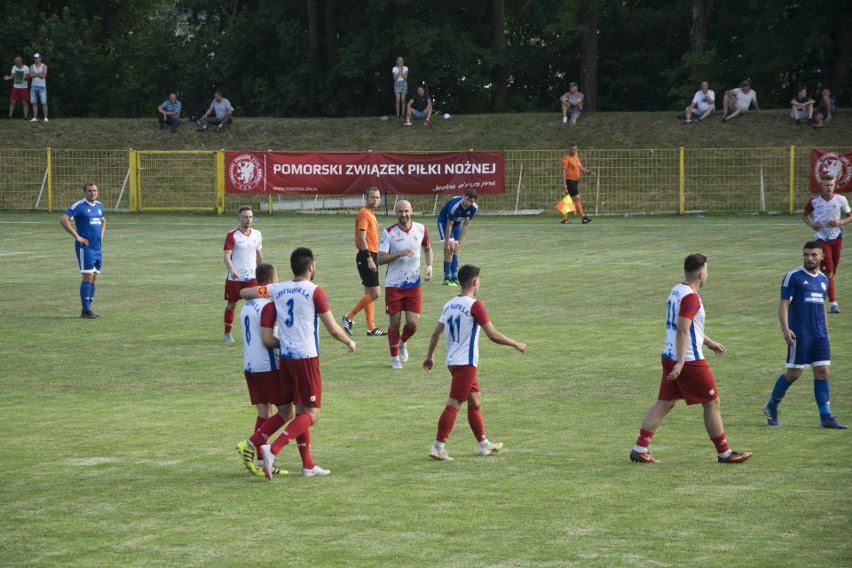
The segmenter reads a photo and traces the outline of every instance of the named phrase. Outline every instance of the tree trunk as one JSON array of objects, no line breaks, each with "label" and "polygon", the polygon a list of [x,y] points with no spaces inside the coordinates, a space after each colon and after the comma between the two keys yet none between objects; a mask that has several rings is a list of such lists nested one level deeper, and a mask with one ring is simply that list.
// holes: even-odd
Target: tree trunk
[{"label": "tree trunk", "polygon": [[505,0],[492,0],[493,47],[495,59],[495,64],[493,69],[492,102],[494,111],[504,111],[506,105],[508,84],[508,75],[506,65],[505,9]]},{"label": "tree trunk", "polygon": [[325,23],[326,47],[326,64],[328,68],[333,67],[336,62],[336,55],[338,44],[337,15],[337,0],[326,0]]},{"label": "tree trunk", "polygon": [[690,39],[690,47],[694,62],[691,70],[694,82],[700,80],[699,75],[701,71],[699,60],[704,53],[707,31],[708,19],[714,0],[692,0],[692,25]]},{"label": "tree trunk", "polygon": [[589,2],[583,12],[583,25],[585,29],[581,41],[581,89],[584,95],[583,111],[597,111],[598,59],[599,6],[595,3]]},{"label": "tree trunk", "polygon": [[309,50],[310,56],[313,62],[319,62],[320,56],[319,25],[319,0],[307,0],[307,16],[308,28]]},{"label": "tree trunk", "polygon": [[842,100],[848,100],[848,90],[850,83],[850,68],[852,65],[852,49],[851,44],[847,41],[838,41],[835,43],[836,49],[834,59],[832,62],[828,85],[832,95],[838,103]]}]

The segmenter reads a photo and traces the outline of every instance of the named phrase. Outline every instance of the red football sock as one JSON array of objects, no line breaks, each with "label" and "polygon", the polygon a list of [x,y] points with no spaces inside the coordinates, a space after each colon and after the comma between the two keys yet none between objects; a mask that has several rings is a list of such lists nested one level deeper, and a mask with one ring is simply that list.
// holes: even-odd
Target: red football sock
[{"label": "red football sock", "polygon": [[467,411],[469,424],[474,435],[479,443],[486,439],[486,435],[484,429],[484,425],[480,410],[480,407],[476,406],[468,405],[468,409]]},{"label": "red football sock", "polygon": [[404,324],[403,331],[401,336],[400,341],[404,343],[408,341],[408,339],[416,333],[417,329],[417,325]]},{"label": "red football sock", "polygon": [[261,426],[248,440],[258,449],[260,446],[268,443],[270,437],[276,432],[285,424],[285,420],[279,413],[275,413],[274,415],[265,421]]},{"label": "red football sock", "polygon": [[711,437],[711,440],[714,444],[718,453],[721,454],[728,451],[730,449],[724,431],[722,434],[716,437]]},{"label": "red football sock", "polygon": [[258,431],[260,429],[267,419],[259,416],[257,416],[256,419],[255,427],[254,428],[253,433]]},{"label": "red football sock", "polygon": [[574,201],[574,206],[575,204],[577,214],[582,218],[586,216],[585,215],[580,201],[578,201],[580,200]]},{"label": "red football sock", "polygon": [[371,298],[370,302],[364,307],[365,317],[366,318],[367,330],[370,331],[374,330],[376,327],[374,317],[374,300]]},{"label": "red football sock", "polygon": [[304,469],[311,469],[316,466],[313,460],[310,449],[310,429],[304,431],[301,435],[296,438],[298,448]]},{"label": "red football sock", "polygon": [[271,448],[272,453],[277,456],[281,449],[293,440],[297,438],[309,428],[313,424],[313,420],[309,414],[303,413],[296,416],[287,426],[280,436],[272,443]]},{"label": "red football sock", "polygon": [[458,409],[447,404],[438,422],[438,430],[436,440],[445,444],[451,433],[455,423],[458,411]]},{"label": "red football sock", "polygon": [[829,302],[836,302],[834,275],[833,277],[829,278],[827,295]]},{"label": "red football sock", "polygon": [[232,325],[234,320],[235,314],[234,310],[232,310],[226,307],[224,314],[224,327],[225,333],[232,333]]},{"label": "red football sock", "polygon": [[654,436],[654,432],[648,431],[640,428],[640,433],[638,439],[637,437],[636,445],[647,449],[649,447],[652,437]]},{"label": "red football sock", "polygon": [[398,343],[400,338],[398,329],[388,328],[388,338],[390,349],[390,353],[393,358],[399,355]]}]

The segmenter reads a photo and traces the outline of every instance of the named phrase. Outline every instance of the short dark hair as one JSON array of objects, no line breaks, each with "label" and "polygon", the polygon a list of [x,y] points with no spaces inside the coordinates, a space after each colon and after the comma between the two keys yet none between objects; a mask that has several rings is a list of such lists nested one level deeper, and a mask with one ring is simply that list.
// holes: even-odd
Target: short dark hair
[{"label": "short dark hair", "polygon": [[380,196],[382,191],[378,188],[374,186],[369,186],[365,191],[364,195],[367,196],[372,192],[377,192]]},{"label": "short dark hair", "polygon": [[806,242],[804,246],[803,247],[803,251],[809,249],[811,250],[816,249],[822,250],[822,246],[821,245],[818,241],[812,240],[807,242]]},{"label": "short dark hair", "polygon": [[246,205],[239,207],[237,211],[237,216],[241,215],[242,212],[248,211],[252,211],[252,207],[247,205]]},{"label": "short dark hair", "polygon": [[828,173],[827,173],[822,176],[822,181],[826,181],[835,180],[835,178],[832,174]]},{"label": "short dark hair", "polygon": [[304,275],[314,260],[312,251],[310,249],[303,247],[296,248],[291,254],[290,260],[291,270],[296,277]]},{"label": "short dark hair", "polygon": [[88,182],[84,184],[83,189],[84,193],[87,191],[90,186],[93,186],[98,187],[96,186],[98,185],[93,182]]},{"label": "short dark hair", "polygon": [[704,254],[695,253],[686,257],[684,263],[684,272],[687,274],[692,274],[698,271],[707,263],[707,258]]},{"label": "short dark hair", "polygon": [[220,95],[223,96],[223,92],[221,90],[217,90],[214,92],[214,96]]},{"label": "short dark hair", "polygon": [[261,263],[256,266],[256,278],[258,285],[265,285],[270,283],[276,271],[274,265],[267,263]]},{"label": "short dark hair", "polygon": [[476,266],[472,265],[464,265],[459,269],[458,276],[459,283],[462,288],[469,287],[474,278],[480,275],[480,268]]},{"label": "short dark hair", "polygon": [[475,189],[471,189],[466,191],[464,195],[469,198],[474,200],[478,198],[478,194]]}]

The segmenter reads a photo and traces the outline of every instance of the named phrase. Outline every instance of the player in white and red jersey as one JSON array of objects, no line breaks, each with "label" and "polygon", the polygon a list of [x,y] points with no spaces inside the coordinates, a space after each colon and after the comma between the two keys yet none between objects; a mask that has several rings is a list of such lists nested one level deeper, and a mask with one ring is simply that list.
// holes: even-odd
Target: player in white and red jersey
[{"label": "player in white and red jersey", "polygon": [[306,248],[296,248],[291,255],[290,262],[294,276],[293,280],[261,287],[242,289],[241,296],[246,299],[256,298],[266,293],[274,301],[280,337],[280,370],[284,402],[292,402],[295,406],[295,418],[289,422],[283,432],[273,443],[269,445],[269,437],[287,422],[281,411],[268,419],[251,438],[236,445],[248,470],[253,471],[256,448],[261,449],[266,477],[271,480],[274,473],[275,459],[281,449],[295,439],[298,444],[303,464],[302,475],[308,477],[331,473],[317,466],[310,455],[309,428],[319,419],[322,394],[322,383],[319,364],[318,319],[322,322],[333,338],[347,345],[350,352],[355,352],[356,345],[337,324],[329,308],[325,292],[313,282],[316,270],[312,252]]},{"label": "player in white and red jersey", "polygon": [[504,335],[495,329],[488,317],[483,303],[475,297],[480,285],[480,268],[467,264],[457,272],[462,293],[445,304],[439,321],[431,337],[426,357],[423,363],[424,370],[430,372],[434,365],[433,354],[442,333],[446,332],[447,357],[446,362],[452,376],[450,395],[438,423],[438,430],[435,442],[429,452],[430,457],[439,460],[452,460],[445,448],[445,444],[453,428],[461,404],[468,401],[468,422],[479,445],[480,455],[487,456],[502,449],[503,443],[492,443],[487,439],[480,410],[481,402],[480,390],[476,377],[479,356],[478,343],[480,330],[484,330],[488,338],[495,343],[512,346],[523,353],[527,346]]},{"label": "player in white and red jersey", "polygon": [[[408,359],[407,341],[417,331],[421,308],[420,248],[424,249],[427,264],[425,280],[431,280],[433,254],[427,230],[424,225],[411,221],[412,208],[408,201],[403,200],[398,202],[395,209],[399,221],[381,233],[378,251],[378,264],[388,264],[385,282],[386,311],[390,320],[388,332],[392,368],[399,370]],[[405,312],[406,323],[401,335],[400,330],[402,312]]]},{"label": "player in white and red jersey", "polygon": [[852,221],[852,210],[845,196],[835,194],[836,181],[832,175],[825,175],[821,181],[823,193],[810,199],[806,205],[802,217],[803,222],[814,229],[814,239],[820,243],[824,254],[820,269],[829,278],[828,291],[829,309],[831,313],[840,313],[835,294],[835,276],[839,264],[842,246],[842,226]]},{"label": "player in white and red jersey", "polygon": [[252,228],[253,220],[253,214],[251,208],[247,206],[243,206],[238,209],[238,218],[239,226],[227,234],[224,245],[224,262],[228,270],[225,286],[225,298],[227,305],[224,314],[224,343],[234,343],[232,328],[235,312],[235,308],[240,299],[240,289],[257,286],[255,273],[257,265],[263,262],[262,245],[262,237],[260,232]]},{"label": "player in white and red jersey", "polygon": [[700,403],[704,406],[704,422],[706,430],[717,450],[719,463],[743,463],[752,456],[751,452],[736,452],[730,449],[724,430],[715,380],[703,355],[702,346],[706,346],[721,357],[726,353],[725,347],[704,335],[704,307],[697,290],[704,286],[708,275],[707,258],[700,254],[693,254],[686,257],[684,264],[684,282],[671,289],[666,308],[666,337],[664,349],[661,357],[663,369],[657,402],[650,408],[643,419],[639,436],[629,457],[632,461],[640,463],[658,463],[649,453],[648,448],[652,437],[666,415],[676,404],[678,399],[684,399],[688,405]]},{"label": "player in white and red jersey", "polygon": [[[240,320],[243,327],[244,359],[244,373],[251,403],[257,407],[256,421],[252,432],[257,432],[263,424],[273,413],[273,405],[278,407],[288,420],[293,418],[293,404],[284,404],[280,378],[277,348],[279,339],[273,334],[277,315],[274,302],[267,297],[261,297],[246,301],[241,311]],[[261,263],[256,267],[256,276],[259,287],[278,282],[274,265]],[[274,473],[282,473],[280,469]]]}]

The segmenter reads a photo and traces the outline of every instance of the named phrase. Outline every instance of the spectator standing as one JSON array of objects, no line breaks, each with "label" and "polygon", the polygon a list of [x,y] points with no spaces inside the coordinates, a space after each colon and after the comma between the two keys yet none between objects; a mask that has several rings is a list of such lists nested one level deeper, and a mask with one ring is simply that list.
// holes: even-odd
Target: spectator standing
[{"label": "spectator standing", "polygon": [[836,103],[834,98],[828,88],[824,88],[821,93],[818,103],[818,108],[814,120],[813,128],[823,128],[825,122],[829,122],[836,111]]},{"label": "spectator standing", "polygon": [[180,117],[182,106],[175,93],[170,93],[168,97],[158,108],[158,114],[159,128],[163,129],[167,124],[170,128],[172,133],[175,134],[180,124]]},{"label": "spectator standing", "polygon": [[568,123],[570,127],[574,126],[581,116],[583,108],[584,96],[578,89],[578,85],[575,81],[569,84],[569,90],[560,97],[562,109],[562,120],[563,124]]},{"label": "spectator standing", "polygon": [[810,126],[813,122],[813,114],[815,101],[808,96],[806,87],[800,86],[790,102],[791,109],[790,116],[797,126],[801,124],[801,120],[806,119]]},{"label": "spectator standing", "polygon": [[13,117],[14,112],[17,100],[21,102],[23,107],[23,115],[25,119],[28,118],[29,110],[28,102],[29,98],[28,85],[27,81],[29,77],[29,67],[24,65],[21,57],[15,57],[15,64],[11,69],[10,74],[4,76],[4,80],[12,80],[13,84],[10,94],[9,119]]},{"label": "spectator standing", "polygon": [[399,56],[396,61],[396,64],[392,70],[394,82],[395,109],[398,120],[402,122],[405,112],[406,106],[408,67],[405,66],[403,57]]},{"label": "spectator standing", "polygon": [[30,103],[32,108],[33,114],[32,122],[38,122],[38,105],[41,104],[43,108],[43,112],[44,122],[48,122],[48,111],[46,81],[48,66],[42,62],[40,53],[35,53],[33,57],[34,61],[30,69]]},{"label": "spectator standing", "polygon": [[233,114],[234,110],[229,100],[223,96],[222,91],[216,91],[214,95],[214,99],[204,115],[199,119],[198,123],[199,127],[198,131],[202,132],[208,130],[208,124],[216,125],[215,132],[219,133],[224,126],[233,122]]},{"label": "spectator standing", "polygon": [[723,102],[724,110],[722,121],[724,123],[734,118],[747,112],[753,103],[755,110],[760,111],[757,99],[757,95],[755,91],[751,89],[749,80],[746,80],[741,83],[741,87],[726,91]]},{"label": "spectator standing", "polygon": [[[706,80],[701,82],[700,88],[695,94],[689,106],[685,109],[684,124],[694,123],[699,124],[711,114],[715,111],[715,92],[709,88],[709,84]],[[692,118],[693,114],[699,115],[694,119]]]},{"label": "spectator standing", "polygon": [[431,97],[423,86],[418,86],[415,93],[409,101],[406,118],[403,126],[411,126],[411,117],[419,119],[424,118],[423,126],[429,126],[432,109],[432,102]]}]

